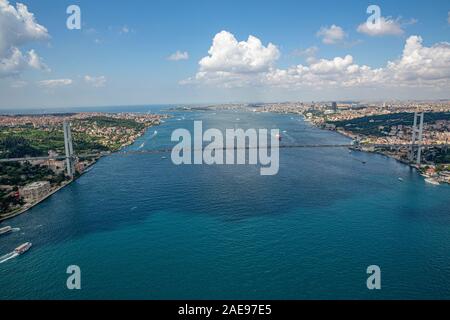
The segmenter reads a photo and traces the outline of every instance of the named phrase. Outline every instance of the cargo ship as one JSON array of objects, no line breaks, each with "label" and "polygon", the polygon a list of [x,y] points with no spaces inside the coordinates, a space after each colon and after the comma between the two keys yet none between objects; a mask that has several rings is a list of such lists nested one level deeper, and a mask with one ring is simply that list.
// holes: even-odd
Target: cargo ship
[{"label": "cargo ship", "polygon": [[5,226],[7,227],[0,228],[0,235],[2,235],[8,233],[12,231],[12,228],[9,226]]},{"label": "cargo ship", "polygon": [[15,249],[14,252],[20,255],[24,253],[30,249],[32,245],[32,243],[30,242],[26,242]]}]

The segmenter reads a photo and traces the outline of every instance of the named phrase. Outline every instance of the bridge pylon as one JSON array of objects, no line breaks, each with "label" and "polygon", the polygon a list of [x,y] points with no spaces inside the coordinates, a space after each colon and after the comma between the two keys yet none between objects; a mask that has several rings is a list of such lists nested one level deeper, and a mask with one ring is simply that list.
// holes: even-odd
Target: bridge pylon
[{"label": "bridge pylon", "polygon": [[[416,164],[420,166],[421,162],[422,151],[423,137],[424,114],[424,112],[415,112],[414,115],[414,119],[412,131],[412,139],[410,153],[410,160],[411,162],[416,161]],[[417,154],[415,157],[415,153],[416,141],[417,143]]]},{"label": "bridge pylon", "polygon": [[70,122],[64,121],[63,125],[64,137],[65,152],[66,160],[66,167],[67,175],[71,178],[75,177],[74,176],[75,170],[75,160],[74,156],[72,138],[70,126]]}]

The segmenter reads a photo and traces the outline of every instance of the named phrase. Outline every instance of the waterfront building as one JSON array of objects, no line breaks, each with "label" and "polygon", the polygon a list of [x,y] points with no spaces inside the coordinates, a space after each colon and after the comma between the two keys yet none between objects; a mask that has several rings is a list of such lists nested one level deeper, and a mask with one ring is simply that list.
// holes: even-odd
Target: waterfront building
[{"label": "waterfront building", "polygon": [[80,162],[78,160],[75,164],[75,169],[79,174],[80,172],[80,174],[84,172],[85,168],[85,166],[84,162]]},{"label": "waterfront building", "polygon": [[33,202],[43,198],[45,196],[50,192],[50,183],[47,181],[41,181],[37,182],[33,182],[33,183],[27,185],[19,190],[19,193],[22,198],[27,202]]}]

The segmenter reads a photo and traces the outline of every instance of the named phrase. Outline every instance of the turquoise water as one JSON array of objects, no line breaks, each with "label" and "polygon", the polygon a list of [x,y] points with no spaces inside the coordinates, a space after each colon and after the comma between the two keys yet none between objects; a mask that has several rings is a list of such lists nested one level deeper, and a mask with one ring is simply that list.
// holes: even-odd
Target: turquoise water
[{"label": "turquoise water", "polygon": [[[27,213],[1,224],[18,227],[22,230],[0,238],[0,255],[7,253],[19,244],[28,241],[33,242],[33,248],[24,255],[0,264],[0,299],[32,298],[49,299],[126,299],[133,298],[156,299],[349,299],[450,298],[450,186],[431,186],[410,168],[384,156],[355,152],[349,153],[347,149],[318,148],[314,149],[280,149],[280,173],[275,176],[260,176],[258,166],[173,166],[169,154],[115,155],[101,159],[90,172]],[[155,149],[172,146],[170,135],[175,128],[192,128],[192,120],[203,120],[205,127],[226,128],[278,128],[285,130],[283,143],[347,143],[348,139],[335,133],[314,128],[297,116],[234,112],[180,112],[159,127],[152,128],[129,149],[136,150],[145,142],[143,149]],[[366,287],[366,267],[373,264],[380,265],[382,272],[382,291],[369,291]],[[77,264],[81,268],[82,290],[72,292],[66,288],[66,267]]]}]

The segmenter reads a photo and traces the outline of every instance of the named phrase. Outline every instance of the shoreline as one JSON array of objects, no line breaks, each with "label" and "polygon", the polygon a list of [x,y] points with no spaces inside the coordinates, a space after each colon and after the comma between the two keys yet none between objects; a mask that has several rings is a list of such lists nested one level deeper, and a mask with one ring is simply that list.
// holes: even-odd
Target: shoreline
[{"label": "shoreline", "polygon": [[161,125],[160,121],[158,124],[154,126],[152,125],[146,128],[144,132],[136,137],[136,138],[133,142],[122,145],[119,149],[113,152],[106,154],[101,155],[94,159],[92,163],[78,176],[66,182],[59,186],[37,201],[27,206],[26,205],[17,211],[8,213],[6,215],[0,216],[0,223],[4,221],[8,220],[23,214],[27,212],[38,205],[43,202],[62,189],[74,182],[85,174],[92,169],[96,162],[105,156],[114,154],[122,151],[123,149],[132,145],[140,138],[145,135],[150,128],[155,127]]},{"label": "shoreline", "polygon": [[[424,178],[425,182],[434,184],[439,185],[450,185],[450,182],[444,181],[439,180],[432,176],[427,175],[421,172],[420,168],[414,163],[409,162],[399,158],[394,155],[378,150],[373,150],[373,151],[365,149],[363,144],[359,147],[349,147],[348,149],[353,151],[357,151],[367,153],[381,155],[390,159],[392,159],[413,169],[421,176]],[[301,113],[293,112],[285,112],[267,111],[268,113],[279,114],[283,114],[287,115],[289,114],[298,116],[302,117],[303,121],[308,124],[312,127],[322,130],[327,131],[334,132],[346,138],[353,140],[356,138],[350,134],[344,132],[340,130],[331,130],[314,122],[307,119],[305,115]],[[408,144],[405,144],[405,148],[409,146]]]},{"label": "shoreline", "polygon": [[[421,172],[420,168],[414,163],[409,162],[401,159],[391,154],[378,150],[371,151],[364,148],[364,145],[358,147],[350,147],[349,150],[381,155],[394,160],[409,167],[410,168],[415,170],[419,175],[423,177],[425,182],[434,184],[438,185],[445,184],[450,185],[450,183],[444,181],[440,181],[433,176],[429,176]],[[302,114],[296,114],[301,116],[304,120],[304,122],[308,123],[312,126],[319,129],[327,131],[335,132],[342,136],[353,140],[355,138],[350,134],[348,134],[340,130],[331,130],[324,127],[320,126],[315,123],[311,121],[307,121],[305,116]],[[409,145],[405,143],[405,147],[409,147]]]},{"label": "shoreline", "polygon": [[59,186],[54,190],[53,190],[48,194],[34,203],[30,204],[27,206],[23,208],[19,209],[19,211],[8,214],[0,218],[0,222],[8,220],[20,215],[24,213],[33,208],[47,199],[65,187],[69,185],[77,179],[72,179],[63,184]]}]

